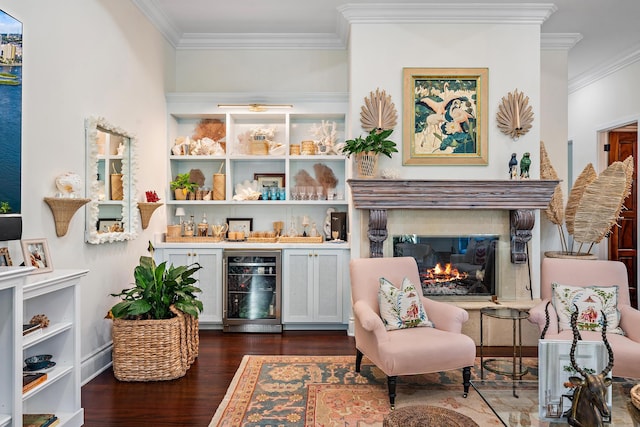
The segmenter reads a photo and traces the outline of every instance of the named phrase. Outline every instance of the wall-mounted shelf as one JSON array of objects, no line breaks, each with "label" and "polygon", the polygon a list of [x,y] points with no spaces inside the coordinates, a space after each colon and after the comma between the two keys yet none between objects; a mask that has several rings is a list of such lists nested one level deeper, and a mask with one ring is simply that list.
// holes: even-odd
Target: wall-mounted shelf
[{"label": "wall-mounted shelf", "polygon": [[49,206],[53,214],[56,230],[57,237],[62,237],[67,233],[70,220],[78,209],[91,201],[91,199],[79,198],[65,198],[45,197],[44,200]]},{"label": "wall-mounted shelf", "polygon": [[157,208],[163,205],[163,203],[151,202],[138,202],[138,207],[140,211],[142,227],[143,229],[147,228],[151,217]]}]

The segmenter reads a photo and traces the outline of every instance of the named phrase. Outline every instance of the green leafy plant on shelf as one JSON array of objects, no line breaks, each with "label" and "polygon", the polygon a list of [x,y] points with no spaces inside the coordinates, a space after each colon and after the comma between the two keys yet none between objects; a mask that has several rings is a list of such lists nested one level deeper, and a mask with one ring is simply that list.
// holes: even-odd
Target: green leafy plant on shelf
[{"label": "green leafy plant on shelf", "polygon": [[188,173],[178,174],[174,180],[170,182],[170,186],[171,190],[182,189],[184,194],[197,191],[198,184],[191,181],[190,177],[190,173],[186,172]]},{"label": "green leafy plant on shelf", "polygon": [[10,213],[12,209],[8,201],[3,201],[1,202],[0,203],[0,213],[5,214]]},{"label": "green leafy plant on shelf", "polygon": [[192,276],[203,267],[198,263],[194,263],[187,266],[167,266],[166,262],[156,265],[153,256],[154,248],[150,241],[148,250],[152,256],[141,256],[139,264],[134,271],[135,284],[131,287],[111,296],[119,297],[123,300],[113,306],[110,311],[112,317],[134,320],[161,319],[168,319],[174,316],[169,307],[173,305],[177,309],[197,318],[203,307],[202,302],[194,295],[202,290],[194,285],[198,281]]},{"label": "green leafy plant on shelf", "polygon": [[342,149],[342,153],[349,157],[356,154],[369,152],[370,153],[381,154],[391,158],[392,154],[398,152],[395,142],[388,139],[394,129],[379,130],[381,129],[374,129],[364,138],[361,136],[345,141],[344,147]]}]

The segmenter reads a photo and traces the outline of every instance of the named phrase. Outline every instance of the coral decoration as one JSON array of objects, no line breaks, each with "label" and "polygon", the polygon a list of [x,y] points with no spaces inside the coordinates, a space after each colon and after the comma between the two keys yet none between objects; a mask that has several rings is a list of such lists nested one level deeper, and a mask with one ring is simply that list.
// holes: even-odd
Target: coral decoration
[{"label": "coral decoration", "polygon": [[223,139],[226,135],[225,124],[217,119],[202,119],[195,128],[192,137],[193,140],[199,140],[205,138],[209,138],[214,141],[218,142]]},{"label": "coral decoration", "polygon": [[159,198],[156,192],[157,191],[145,191],[145,193],[146,201],[150,203],[154,203],[159,201]]},{"label": "coral decoration", "polygon": [[294,177],[294,179],[296,183],[296,185],[301,186],[311,186],[315,187],[319,185],[317,181],[312,177],[309,174],[306,170],[300,170]]},{"label": "coral decoration", "polygon": [[46,315],[42,314],[39,314],[32,317],[29,323],[32,324],[40,324],[41,327],[44,328],[48,327],[50,322]]},{"label": "coral decoration", "polygon": [[326,197],[328,188],[335,188],[339,182],[331,168],[330,168],[324,164],[318,163],[314,164],[314,168],[316,179],[323,188],[324,197],[325,195]]}]

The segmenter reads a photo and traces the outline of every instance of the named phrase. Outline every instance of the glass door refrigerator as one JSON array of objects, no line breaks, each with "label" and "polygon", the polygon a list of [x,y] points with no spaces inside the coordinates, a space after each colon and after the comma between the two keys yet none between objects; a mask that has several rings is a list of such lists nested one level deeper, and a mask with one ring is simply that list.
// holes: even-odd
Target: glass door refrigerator
[{"label": "glass door refrigerator", "polygon": [[281,315],[281,252],[277,250],[225,250],[223,254],[223,270],[224,293],[223,316],[223,332],[251,332],[278,333],[282,332]]}]

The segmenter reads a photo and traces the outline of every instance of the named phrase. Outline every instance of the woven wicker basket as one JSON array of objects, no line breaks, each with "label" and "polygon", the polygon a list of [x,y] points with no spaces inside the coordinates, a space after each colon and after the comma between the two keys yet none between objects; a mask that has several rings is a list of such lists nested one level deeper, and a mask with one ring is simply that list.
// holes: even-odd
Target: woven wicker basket
[{"label": "woven wicker basket", "polygon": [[640,384],[637,384],[631,388],[630,393],[631,402],[636,409],[640,410]]},{"label": "woven wicker basket", "polygon": [[179,311],[172,307],[172,311],[177,315],[173,318],[160,320],[136,320],[114,319],[113,324],[113,368],[115,377],[121,381],[151,381],[170,380],[182,377],[198,355],[199,338],[198,333],[198,320]]}]

